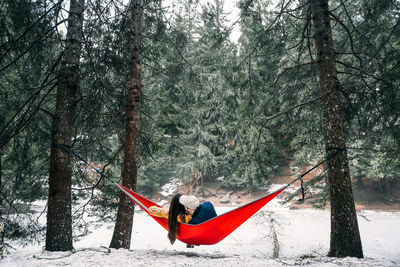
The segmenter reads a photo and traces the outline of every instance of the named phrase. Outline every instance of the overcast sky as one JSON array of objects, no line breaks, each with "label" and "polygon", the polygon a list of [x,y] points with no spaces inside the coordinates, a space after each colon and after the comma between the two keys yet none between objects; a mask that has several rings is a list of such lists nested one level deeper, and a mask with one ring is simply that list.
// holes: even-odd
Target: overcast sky
[{"label": "overcast sky", "polygon": [[[224,9],[226,13],[230,13],[228,16],[229,21],[230,25],[227,26],[229,26],[233,24],[239,17],[239,9],[236,5],[238,1],[239,0],[224,0]],[[235,24],[230,37],[233,42],[237,43],[238,40],[240,36],[240,33],[239,24]]]}]

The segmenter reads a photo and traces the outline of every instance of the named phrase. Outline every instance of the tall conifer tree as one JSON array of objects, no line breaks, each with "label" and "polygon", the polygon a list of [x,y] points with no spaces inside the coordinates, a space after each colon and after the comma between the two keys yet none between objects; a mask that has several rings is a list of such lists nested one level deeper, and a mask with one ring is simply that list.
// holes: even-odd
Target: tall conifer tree
[{"label": "tall conifer tree", "polygon": [[326,148],[328,157],[334,153],[338,153],[327,162],[327,179],[330,193],[331,213],[331,235],[329,256],[340,257],[352,256],[362,258],[363,254],[353,196],[346,149],[346,145],[343,128],[343,122],[340,105],[340,89],[341,85],[337,76],[335,65],[335,58],[334,54],[329,13],[328,0],[311,0],[311,9],[315,32],[315,45],[317,52],[317,63],[318,67],[320,88],[322,97],[323,115],[323,125],[325,136]]},{"label": "tall conifer tree", "polygon": [[[130,66],[126,110],[125,145],[125,154],[122,169],[122,185],[132,190],[136,191],[138,162],[139,158],[139,133],[140,111],[141,91],[142,87],[141,80],[141,61],[142,57],[141,53],[142,41],[143,0],[131,0],[131,28],[130,51]],[[125,194],[121,192],[117,215],[117,218],[112,239],[110,245],[111,248],[129,248],[130,244],[132,229],[134,210],[134,204]]]},{"label": "tall conifer tree", "polygon": [[56,111],[53,122],[51,139],[53,146],[51,150],[50,161],[49,186],[46,241],[46,250],[53,251],[67,251],[73,249],[72,232],[71,203],[71,182],[72,170],[71,166],[70,155],[67,150],[71,145],[72,131],[74,124],[74,120],[76,101],[76,95],[79,85],[79,64],[81,53],[84,4],[84,0],[71,0],[69,13],[67,34],[63,62],[59,73],[56,104]]}]

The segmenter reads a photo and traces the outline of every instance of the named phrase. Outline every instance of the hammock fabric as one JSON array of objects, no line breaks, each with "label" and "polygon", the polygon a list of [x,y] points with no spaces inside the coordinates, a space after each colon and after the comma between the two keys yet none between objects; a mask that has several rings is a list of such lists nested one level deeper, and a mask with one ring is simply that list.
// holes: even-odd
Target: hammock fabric
[{"label": "hammock fabric", "polygon": [[[289,184],[266,196],[230,211],[213,218],[200,224],[196,225],[181,223],[179,225],[179,230],[177,235],[177,239],[184,243],[192,245],[212,245],[218,243],[226,237],[253,215],[265,205],[279,194],[291,184]],[[154,206],[159,206],[142,196],[134,192],[119,184],[113,183],[121,190],[134,202],[142,209],[146,212],[164,228],[168,231],[168,223],[167,219],[154,216],[150,214],[149,207]]]}]

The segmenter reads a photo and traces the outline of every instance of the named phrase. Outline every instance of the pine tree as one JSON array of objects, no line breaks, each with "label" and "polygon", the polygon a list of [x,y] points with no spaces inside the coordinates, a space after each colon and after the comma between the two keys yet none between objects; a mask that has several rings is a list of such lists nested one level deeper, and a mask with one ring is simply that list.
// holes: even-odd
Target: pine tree
[{"label": "pine tree", "polygon": [[50,158],[49,187],[46,241],[46,250],[53,251],[67,251],[73,249],[72,239],[71,190],[71,159],[68,150],[71,146],[72,132],[74,121],[74,110],[76,103],[76,92],[79,86],[79,64],[81,53],[82,32],[83,22],[84,0],[72,0],[70,4],[67,35],[63,63],[59,74],[55,116],[53,121],[52,134],[52,148]]},{"label": "pine tree", "polygon": [[329,256],[340,257],[352,256],[362,258],[363,256],[361,242],[352,191],[352,187],[350,177],[343,127],[343,121],[340,106],[340,83],[337,77],[335,66],[335,61],[332,37],[329,14],[328,0],[314,0],[310,2],[315,32],[315,45],[317,52],[317,62],[319,73],[320,88],[322,97],[323,113],[323,126],[325,134],[327,157],[342,150],[345,150],[328,160],[327,165],[327,179],[330,193],[331,213],[331,236]]},{"label": "pine tree", "polygon": [[[137,183],[137,174],[139,155],[139,138],[140,106],[142,85],[141,70],[142,31],[143,9],[143,1],[132,0],[131,5],[131,25],[132,35],[130,41],[130,67],[128,89],[126,111],[125,146],[125,152],[122,173],[122,185],[135,192]],[[134,203],[121,191],[116,222],[112,239],[110,244],[110,248],[129,248],[130,244],[132,229],[134,209]]]},{"label": "pine tree", "polygon": [[[58,25],[53,19],[61,6],[59,2],[57,3],[37,1],[33,2],[25,1],[4,1],[0,8],[0,41],[1,45],[0,84],[0,143],[2,154],[2,165],[1,198],[6,204],[3,210],[2,218],[6,223],[6,238],[20,238],[25,243],[42,237],[43,227],[36,223],[36,218],[27,214],[19,209],[21,202],[29,202],[44,198],[47,194],[48,161],[50,142],[50,128],[52,115],[51,111],[54,107],[53,101],[47,101],[56,85],[55,72],[59,65],[59,44],[56,35],[55,27]],[[21,216],[26,216],[31,221],[27,224],[18,216],[9,216],[12,209],[19,211]]]}]

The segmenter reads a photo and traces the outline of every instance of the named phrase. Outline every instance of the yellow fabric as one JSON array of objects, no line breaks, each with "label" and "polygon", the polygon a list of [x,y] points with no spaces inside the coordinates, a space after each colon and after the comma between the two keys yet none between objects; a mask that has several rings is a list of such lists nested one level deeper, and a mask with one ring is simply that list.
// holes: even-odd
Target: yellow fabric
[{"label": "yellow fabric", "polygon": [[[151,206],[149,209],[150,214],[157,217],[160,217],[168,219],[168,209],[166,208],[159,207],[155,206]],[[185,214],[184,217],[184,221],[182,221],[181,216],[178,216],[177,221],[181,223],[183,222],[185,223],[189,223],[192,217],[190,214]]]}]

